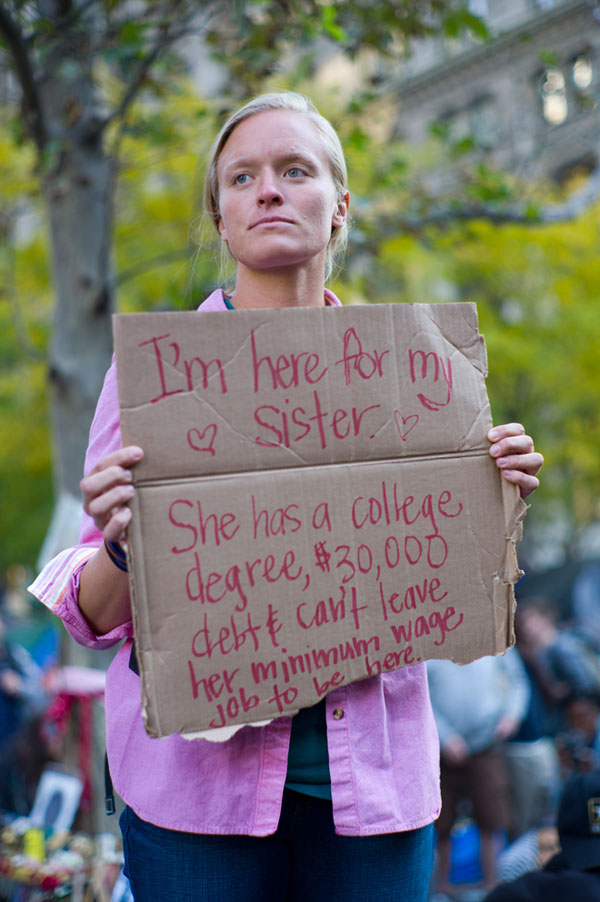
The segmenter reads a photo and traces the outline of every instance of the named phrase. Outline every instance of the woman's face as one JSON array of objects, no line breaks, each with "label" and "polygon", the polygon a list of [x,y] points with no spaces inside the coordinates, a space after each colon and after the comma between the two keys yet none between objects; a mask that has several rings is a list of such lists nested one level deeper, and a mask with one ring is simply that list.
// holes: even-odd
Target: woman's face
[{"label": "woman's face", "polygon": [[325,261],[326,251],[333,227],[341,227],[345,222],[349,197],[337,198],[328,158],[319,131],[306,115],[285,110],[275,110],[255,114],[238,125],[228,139],[218,161],[219,207],[220,215],[219,230],[237,264],[252,270],[263,270],[281,267],[299,266],[313,260]]}]

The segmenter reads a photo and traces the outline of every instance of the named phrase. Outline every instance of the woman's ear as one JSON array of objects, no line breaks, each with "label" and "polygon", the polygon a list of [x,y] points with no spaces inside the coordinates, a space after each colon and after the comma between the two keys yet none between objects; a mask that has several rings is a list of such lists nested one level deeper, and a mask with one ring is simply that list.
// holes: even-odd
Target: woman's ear
[{"label": "woman's ear", "polygon": [[350,200],[349,192],[345,192],[338,200],[332,219],[332,226],[336,228],[342,227],[345,223],[347,218]]},{"label": "woman's ear", "polygon": [[226,242],[227,242],[227,236],[225,227],[222,218],[219,218],[218,225],[217,227],[222,240]]}]

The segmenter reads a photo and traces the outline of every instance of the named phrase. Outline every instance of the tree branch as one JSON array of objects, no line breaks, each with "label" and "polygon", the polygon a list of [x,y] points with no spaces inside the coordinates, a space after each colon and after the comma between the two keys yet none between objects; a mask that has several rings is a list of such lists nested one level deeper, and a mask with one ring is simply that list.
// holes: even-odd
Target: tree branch
[{"label": "tree branch", "polygon": [[123,270],[114,277],[111,281],[110,287],[112,291],[126,282],[155,268],[163,266],[184,259],[189,259],[193,253],[189,248],[169,251],[133,265]]},{"label": "tree branch", "polygon": [[575,218],[579,215],[600,197],[600,167],[597,167],[591,174],[582,186],[571,194],[565,202],[558,204],[548,205],[541,210],[540,219],[544,222],[559,222],[568,221]]},{"label": "tree branch", "polygon": [[[358,246],[369,246],[378,241],[383,236],[394,234],[400,231],[418,235],[429,227],[450,227],[456,223],[479,219],[498,224],[520,224],[530,226],[551,224],[572,221],[580,215],[600,197],[600,167],[592,173],[583,186],[563,202],[544,205],[538,209],[517,204],[504,207],[496,207],[480,203],[452,204],[433,206],[422,216],[375,212],[369,203],[365,205],[354,215],[359,228],[362,220],[366,227],[366,240],[356,242]],[[370,236],[372,222],[377,237],[373,241]]]},{"label": "tree branch", "polygon": [[[80,22],[88,10],[96,5],[99,0],[86,0],[75,7],[69,2],[69,8],[64,10],[54,17],[55,28],[65,34],[69,33],[73,26]],[[48,33],[45,28],[33,29],[32,37],[36,38],[40,36],[44,36]]]},{"label": "tree branch", "polygon": [[0,33],[4,36],[13,59],[15,71],[22,90],[24,117],[31,134],[39,151],[43,150],[47,141],[47,134],[44,116],[31,62],[23,36],[18,23],[10,14],[4,5],[0,3]]},{"label": "tree branch", "polygon": [[[180,26],[180,19],[177,24],[180,28],[169,30],[169,26],[162,32],[154,45],[140,63],[134,75],[126,89],[122,98],[110,115],[103,122],[101,128],[104,129],[113,122],[123,118],[127,110],[135,98],[156,61],[172,44],[189,33],[189,23],[199,13],[196,7],[188,10],[187,16],[182,17],[184,24]],[[203,27],[214,13],[214,8],[209,7],[198,28]],[[175,2],[176,9],[182,2]]]}]

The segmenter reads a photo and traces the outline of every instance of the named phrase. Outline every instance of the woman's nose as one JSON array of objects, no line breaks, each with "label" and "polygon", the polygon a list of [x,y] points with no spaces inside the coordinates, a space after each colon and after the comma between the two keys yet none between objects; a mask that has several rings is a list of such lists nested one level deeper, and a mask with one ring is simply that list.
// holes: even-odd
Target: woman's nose
[{"label": "woman's nose", "polygon": [[283,199],[282,193],[273,174],[269,173],[265,173],[260,180],[257,198],[259,204],[263,205],[275,203],[276,204],[281,203]]}]

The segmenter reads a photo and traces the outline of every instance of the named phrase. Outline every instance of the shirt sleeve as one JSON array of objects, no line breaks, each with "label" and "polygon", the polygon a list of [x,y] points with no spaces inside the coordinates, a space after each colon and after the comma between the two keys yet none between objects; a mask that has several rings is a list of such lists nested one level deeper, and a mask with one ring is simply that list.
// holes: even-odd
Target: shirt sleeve
[{"label": "shirt sleeve", "polygon": [[[133,636],[132,622],[128,621],[107,633],[99,636],[92,631],[79,608],[78,602],[80,573],[85,563],[103,543],[102,534],[96,527],[91,517],[83,513],[78,545],[62,552],[47,564],[28,590],[64,622],[66,629],[76,642],[84,646],[99,649],[111,647],[124,638]],[[90,437],[85,462],[84,473],[89,473],[101,458],[123,446],[120,427],[115,358],[107,372],[90,431]]]}]

